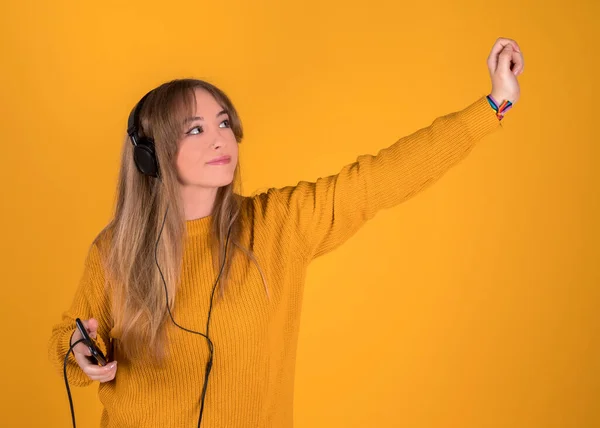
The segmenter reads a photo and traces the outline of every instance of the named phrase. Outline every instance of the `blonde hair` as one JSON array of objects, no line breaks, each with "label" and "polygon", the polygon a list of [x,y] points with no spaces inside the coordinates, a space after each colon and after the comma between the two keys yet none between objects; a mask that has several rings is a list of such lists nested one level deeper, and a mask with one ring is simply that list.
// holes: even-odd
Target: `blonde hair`
[{"label": "blonde hair", "polygon": [[[173,307],[181,271],[186,224],[180,199],[178,177],[175,162],[178,141],[182,133],[183,119],[192,116],[196,107],[195,90],[199,88],[209,92],[228,114],[231,128],[238,143],[243,139],[242,125],[235,108],[225,93],[210,83],[194,79],[178,79],[163,84],[152,91],[145,100],[139,115],[139,135],[153,138],[160,169],[160,180],[142,174],[137,170],[133,158],[133,145],[126,139],[123,148],[117,190],[114,216],[96,240],[107,241],[103,254],[103,262],[112,293],[112,312],[114,327],[119,337],[117,346],[129,359],[153,349],[153,356],[160,360],[166,353],[167,340],[164,327],[168,321],[164,287],[155,258],[155,247],[164,219],[164,227],[159,241],[158,262],[168,289],[169,307]],[[238,244],[241,231],[240,215],[243,197],[239,194],[240,176],[238,163],[232,183],[218,190],[212,214],[210,238],[213,248],[215,270],[219,269],[224,256],[227,233],[231,243],[219,283],[221,293],[227,284],[232,260],[239,250],[256,263],[252,253]]]}]

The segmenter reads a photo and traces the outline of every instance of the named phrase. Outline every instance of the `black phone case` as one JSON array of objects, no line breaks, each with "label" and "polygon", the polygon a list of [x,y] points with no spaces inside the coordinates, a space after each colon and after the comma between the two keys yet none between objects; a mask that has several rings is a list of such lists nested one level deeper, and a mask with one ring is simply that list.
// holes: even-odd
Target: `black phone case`
[{"label": "black phone case", "polygon": [[76,324],[83,337],[85,345],[88,347],[92,356],[99,366],[104,366],[108,363],[107,359],[100,349],[97,346],[93,340],[89,335],[83,324],[79,318],[76,319]]}]

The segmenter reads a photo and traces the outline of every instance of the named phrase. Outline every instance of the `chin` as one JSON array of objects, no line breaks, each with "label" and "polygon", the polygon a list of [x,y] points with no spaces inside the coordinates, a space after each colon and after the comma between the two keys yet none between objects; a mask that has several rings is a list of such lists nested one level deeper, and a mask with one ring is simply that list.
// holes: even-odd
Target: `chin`
[{"label": "chin", "polygon": [[233,181],[233,175],[231,176],[225,177],[212,180],[208,183],[204,183],[202,184],[206,187],[219,188],[224,187],[230,185]]},{"label": "chin", "polygon": [[199,174],[195,176],[190,176],[183,180],[179,181],[186,186],[196,187],[203,188],[219,188],[224,187],[229,185],[233,182],[235,175],[235,170],[230,171],[218,171],[216,174],[214,170],[211,174]]},{"label": "chin", "polygon": [[229,181],[225,181],[216,186],[217,187],[222,188],[220,187],[225,187],[229,185],[234,181],[232,180],[227,180]]}]

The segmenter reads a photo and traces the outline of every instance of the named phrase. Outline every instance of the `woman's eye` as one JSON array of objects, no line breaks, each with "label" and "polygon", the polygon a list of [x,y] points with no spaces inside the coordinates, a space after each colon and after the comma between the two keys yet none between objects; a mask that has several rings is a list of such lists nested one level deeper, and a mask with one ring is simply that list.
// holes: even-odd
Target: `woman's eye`
[{"label": "woman's eye", "polygon": [[202,133],[203,131],[203,130],[202,126],[195,126],[186,133],[189,135],[197,135]]},{"label": "woman's eye", "polygon": [[222,122],[221,121],[220,127],[224,128],[228,128],[230,127],[230,123],[228,119],[227,119]]}]

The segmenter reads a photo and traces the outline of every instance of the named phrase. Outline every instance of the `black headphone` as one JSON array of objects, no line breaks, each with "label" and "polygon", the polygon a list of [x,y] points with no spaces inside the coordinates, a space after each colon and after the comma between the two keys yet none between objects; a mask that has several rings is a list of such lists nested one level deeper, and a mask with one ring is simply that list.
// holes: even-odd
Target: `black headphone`
[{"label": "black headphone", "polygon": [[139,116],[145,100],[152,91],[150,91],[138,102],[129,115],[127,133],[134,147],[134,161],[137,168],[142,174],[154,177],[159,177],[159,167],[156,155],[154,142],[151,138],[139,135],[140,127]]}]

